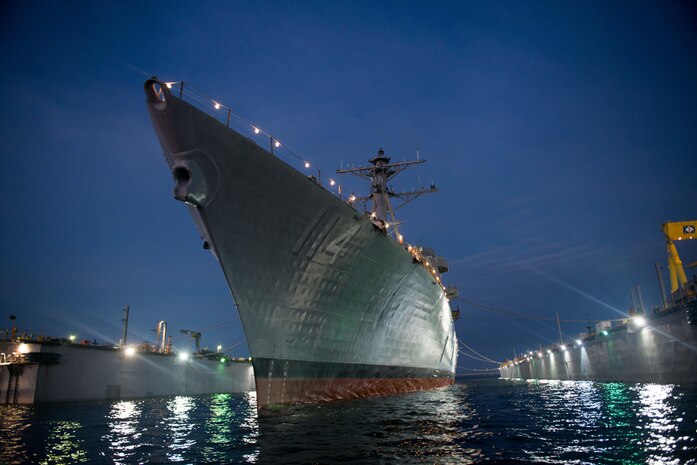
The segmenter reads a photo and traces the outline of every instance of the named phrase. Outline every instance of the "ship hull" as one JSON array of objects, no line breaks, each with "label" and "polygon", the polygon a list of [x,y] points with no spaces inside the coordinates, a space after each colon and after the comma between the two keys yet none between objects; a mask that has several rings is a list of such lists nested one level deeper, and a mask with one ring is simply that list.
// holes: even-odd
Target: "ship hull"
[{"label": "ship hull", "polygon": [[254,362],[258,406],[386,394],[441,386],[453,383],[457,346],[451,312],[444,292],[431,272],[413,260],[411,253],[378,230],[369,219],[304,175],[245,137],[165,90],[165,103],[148,93],[149,111],[175,181],[175,197],[187,202],[200,233],[219,261],[239,312]]},{"label": "ship hull", "polygon": [[499,369],[501,378],[514,379],[587,380],[607,382],[684,384],[697,383],[697,301],[687,305],[647,316],[647,325],[642,328],[633,328],[631,323],[609,331],[607,335],[596,335],[583,341],[583,345],[570,345],[566,351],[554,349],[551,354],[543,353],[542,357],[536,356],[503,366]]},{"label": "ship hull", "polygon": [[450,372],[436,373],[431,369],[419,369],[400,366],[389,366],[296,361],[255,358],[254,365],[257,376],[257,401],[266,406],[277,404],[316,402],[386,395],[444,387],[453,384],[453,378]]}]

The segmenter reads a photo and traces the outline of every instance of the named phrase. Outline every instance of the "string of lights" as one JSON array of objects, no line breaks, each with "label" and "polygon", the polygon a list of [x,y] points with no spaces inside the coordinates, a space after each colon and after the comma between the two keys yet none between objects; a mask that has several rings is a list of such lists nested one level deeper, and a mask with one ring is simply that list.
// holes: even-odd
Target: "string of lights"
[{"label": "string of lights", "polygon": [[[268,138],[269,142],[270,153],[280,158],[283,153],[292,156],[295,162],[299,162],[304,170],[314,167],[307,158],[303,157],[282,143],[271,134],[234,112],[230,106],[208,96],[184,81],[166,81],[165,85],[174,95],[195,105],[203,111],[219,120],[222,115],[225,119],[225,124],[244,133],[250,134],[253,138],[263,137]],[[433,275],[435,282],[442,290],[447,296],[447,290],[433,265],[426,259],[422,259],[417,247],[413,247],[407,243],[407,249],[414,257],[416,261],[420,263]],[[341,199],[342,193],[342,186],[338,185],[334,178],[321,174],[322,170],[316,169],[316,176],[312,174],[318,184]],[[391,235],[401,244],[405,243],[404,236],[392,230],[386,232]],[[356,199],[355,195],[350,195],[346,201],[352,206]],[[295,164],[284,160],[292,166]],[[373,212],[371,219],[375,219]],[[386,228],[390,227],[388,222]]]},{"label": "string of lights", "polygon": [[[234,112],[231,107],[215,99],[209,97],[205,94],[189,84],[182,81],[170,81],[165,83],[169,89],[177,93],[180,98],[185,99],[191,103],[195,103],[201,106],[203,110],[208,110],[212,108],[217,111],[221,111],[220,115],[227,118],[226,123],[229,127],[233,122],[237,122],[237,128],[254,136],[268,138],[271,151],[274,155],[279,156],[280,152],[291,155],[303,168],[309,169],[313,166],[308,159],[302,156],[273,136],[270,132],[263,130],[260,126],[249,121],[240,115]],[[326,180],[327,184],[332,187],[336,186],[336,180],[332,177],[320,175],[321,170],[317,170],[317,176],[314,177],[322,184],[322,180]]]}]

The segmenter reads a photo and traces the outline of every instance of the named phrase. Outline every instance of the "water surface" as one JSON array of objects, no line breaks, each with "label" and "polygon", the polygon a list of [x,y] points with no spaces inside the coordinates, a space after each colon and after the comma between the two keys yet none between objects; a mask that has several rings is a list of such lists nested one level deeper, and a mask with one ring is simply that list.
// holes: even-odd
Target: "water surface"
[{"label": "water surface", "polygon": [[257,414],[255,393],[192,397],[182,396],[148,400],[27,406],[0,406],[0,463],[16,464],[129,463],[269,463],[298,464],[314,463],[455,464],[488,463],[631,464],[697,464],[697,386],[579,382],[571,381],[536,382],[487,379],[473,381],[438,390],[389,397],[290,407]]}]

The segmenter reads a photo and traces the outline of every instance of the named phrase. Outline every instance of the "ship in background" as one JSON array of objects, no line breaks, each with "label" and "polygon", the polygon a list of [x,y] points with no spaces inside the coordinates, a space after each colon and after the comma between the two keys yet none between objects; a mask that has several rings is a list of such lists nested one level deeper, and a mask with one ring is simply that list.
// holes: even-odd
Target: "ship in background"
[{"label": "ship in background", "polygon": [[[626,318],[599,322],[586,333],[571,341],[562,340],[560,329],[560,343],[530,351],[502,364],[499,369],[501,378],[517,379],[585,380],[636,383],[663,383],[678,384],[697,383],[697,275],[689,281],[675,245],[675,241],[697,239],[696,221],[669,222],[662,225],[666,241],[671,289],[667,301],[660,265],[655,264],[661,292],[662,306],[654,308],[651,314],[646,312],[638,285],[632,293],[633,305]],[[697,266],[696,260],[687,266],[693,267]]]},{"label": "ship in background", "polygon": [[[278,404],[312,402],[382,395],[442,387],[453,384],[457,357],[457,340],[449,300],[455,292],[442,284],[440,275],[448,270],[447,262],[431,249],[407,244],[401,233],[389,199],[400,198],[406,202],[429,189],[397,193],[388,188],[386,181],[404,169],[423,160],[394,162],[380,150],[367,167],[339,170],[338,174],[351,173],[371,180],[370,197],[341,199],[322,186],[321,177],[306,176],[272,153],[281,145],[270,136],[270,150],[264,149],[249,137],[231,128],[228,108],[226,125],[195,106],[196,100],[187,101],[181,81],[176,97],[170,89],[173,85],[153,78],[144,83],[148,109],[156,132],[175,181],[174,197],[187,204],[205,244],[220,262],[242,322],[253,361],[259,409]],[[361,200],[370,200],[373,209],[363,212],[354,206]],[[221,103],[207,100],[212,109],[221,110]]]}]

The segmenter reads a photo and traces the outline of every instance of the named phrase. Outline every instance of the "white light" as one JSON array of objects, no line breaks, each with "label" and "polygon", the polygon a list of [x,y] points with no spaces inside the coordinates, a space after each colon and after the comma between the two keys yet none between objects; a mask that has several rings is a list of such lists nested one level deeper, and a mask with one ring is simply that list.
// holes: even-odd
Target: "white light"
[{"label": "white light", "polygon": [[333,186],[335,185],[335,180],[331,179],[330,180],[330,185]]},{"label": "white light", "polygon": [[275,147],[280,147],[281,145],[279,141],[275,141]]},{"label": "white light", "polygon": [[217,352],[220,352],[222,349],[223,348],[222,345],[218,345],[217,348]]},{"label": "white light", "polygon": [[255,134],[259,134],[260,132],[259,128],[253,127],[254,131]]},{"label": "white light", "polygon": [[180,352],[178,355],[178,360],[181,361],[187,361],[189,358],[189,354],[186,352]]},{"label": "white light", "polygon": [[220,109],[221,105],[219,103],[215,102],[214,107],[216,110]]},{"label": "white light", "polygon": [[70,341],[73,342],[76,340],[76,336],[74,335],[70,335],[69,338]]},{"label": "white light", "polygon": [[18,352],[22,354],[24,354],[28,352],[29,351],[29,347],[27,344],[23,343],[21,343],[18,348]]},{"label": "white light", "polygon": [[[404,238],[403,237],[401,234],[398,234],[397,237],[400,244],[403,243]],[[440,279],[437,280],[440,282]]]},{"label": "white light", "polygon": [[134,354],[135,356],[136,351],[135,347],[131,346],[127,346],[125,350],[125,355],[129,357],[132,357]]},{"label": "white light", "polygon": [[633,318],[632,321],[635,326],[639,328],[644,328],[642,327],[646,326],[646,320],[644,317],[640,316],[637,316]]},{"label": "white light", "polygon": [[566,351],[567,349],[566,345],[561,345],[560,348],[562,351]]},{"label": "white light", "polygon": [[305,168],[310,168],[310,164],[309,162],[305,162],[304,164]]},{"label": "white light", "polygon": [[583,341],[580,339],[576,339],[575,342],[578,346],[582,346],[583,345]]},{"label": "white light", "polygon": [[542,357],[543,353],[542,355],[542,352],[538,352],[538,357]]},{"label": "white light", "polygon": [[354,202],[356,200],[356,196],[352,194],[353,195],[350,195],[348,200],[350,201],[348,202]]},{"label": "white light", "polygon": [[168,83],[170,82],[166,83],[167,88],[170,89],[171,89],[172,85],[172,83]]},{"label": "white light", "polygon": [[547,350],[547,353],[551,355],[552,353],[552,351],[551,350]]}]

